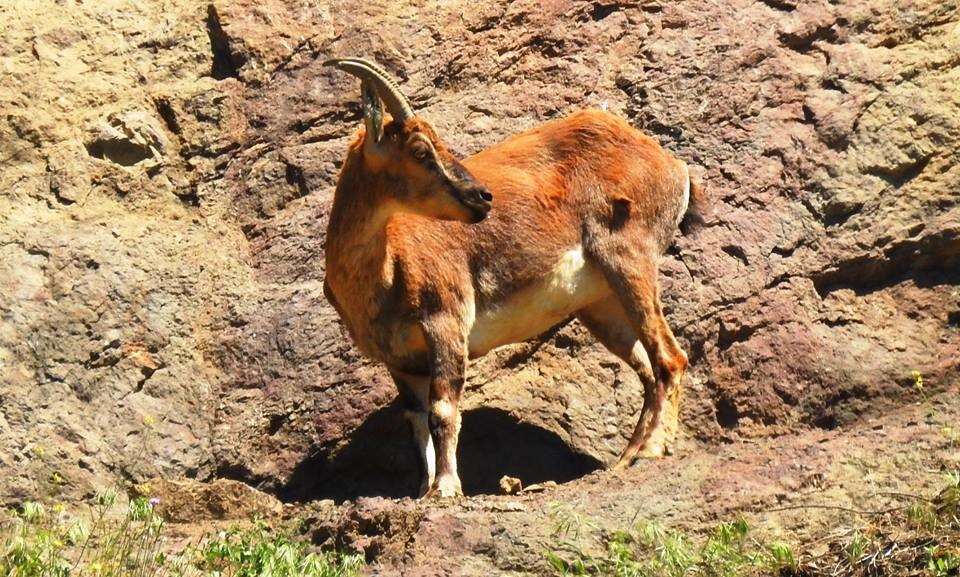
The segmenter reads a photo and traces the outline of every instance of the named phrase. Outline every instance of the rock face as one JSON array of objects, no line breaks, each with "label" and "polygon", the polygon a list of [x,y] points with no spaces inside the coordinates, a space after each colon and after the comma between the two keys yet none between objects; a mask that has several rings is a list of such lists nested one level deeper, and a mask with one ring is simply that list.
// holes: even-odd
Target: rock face
[{"label": "rock face", "polygon": [[[354,351],[322,293],[324,233],[337,172],[360,121],[357,81],[320,65],[330,56],[373,56],[395,75],[419,114],[430,120],[453,148],[468,156],[513,134],[586,106],[603,107],[624,116],[696,167],[713,200],[713,218],[699,233],[679,238],[663,262],[661,280],[668,317],[693,360],[683,411],[682,451],[701,451],[724,441],[849,426],[914,399],[915,370],[932,391],[956,388],[960,366],[960,92],[960,10],[956,2],[803,3],[748,0],[626,3],[572,0],[471,3],[366,2],[356,9],[287,0],[218,0],[205,7],[185,0],[70,2],[43,1],[6,7],[0,66],[9,80],[0,87],[0,493],[7,504],[38,495],[80,495],[115,481],[141,481],[159,476],[240,479],[289,500],[411,495],[417,486],[414,454],[387,374]],[[502,348],[469,368],[461,457],[466,492],[494,492],[505,474],[529,483],[573,480],[611,461],[625,444],[643,399],[638,380],[571,321],[534,342]]]}]

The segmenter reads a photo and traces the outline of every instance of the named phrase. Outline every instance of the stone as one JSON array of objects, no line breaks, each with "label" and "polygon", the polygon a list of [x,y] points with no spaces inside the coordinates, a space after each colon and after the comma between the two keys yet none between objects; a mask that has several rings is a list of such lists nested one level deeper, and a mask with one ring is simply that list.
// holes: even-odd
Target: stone
[{"label": "stone", "polygon": [[[502,565],[538,569],[547,502],[558,495],[575,500],[586,488],[625,524],[641,505],[651,514],[677,514],[672,499],[697,508],[747,494],[754,510],[783,492],[776,468],[740,479],[736,467],[696,460],[745,441],[772,449],[815,434],[835,435],[910,407],[911,370],[921,370],[931,394],[954,390],[960,371],[960,323],[959,92],[957,16],[934,1],[861,5],[777,0],[716,3],[533,2],[367,4],[356,10],[333,10],[332,4],[261,0],[77,3],[13,3],[5,13],[0,68],[9,79],[0,90],[0,324],[0,503],[78,498],[123,479],[136,484],[160,478],[206,482],[228,476],[289,502],[387,497],[400,499],[321,507],[317,539],[401,563],[429,538],[453,549],[462,541]],[[423,508],[407,500],[419,487],[419,465],[388,374],[355,351],[323,293],[325,230],[338,171],[361,123],[357,81],[321,65],[324,59],[348,54],[376,58],[455,151],[466,156],[553,118],[593,105],[618,113],[693,165],[712,200],[711,219],[700,231],[678,238],[662,262],[660,280],[667,317],[691,360],[677,454],[623,478],[604,471],[626,444],[643,400],[640,382],[573,320],[529,343],[500,348],[468,367],[460,461],[467,494],[495,494],[505,474],[528,486],[560,485],[514,498],[542,516],[528,518],[524,540],[513,541],[488,517],[473,524],[441,510],[422,531]]]}]

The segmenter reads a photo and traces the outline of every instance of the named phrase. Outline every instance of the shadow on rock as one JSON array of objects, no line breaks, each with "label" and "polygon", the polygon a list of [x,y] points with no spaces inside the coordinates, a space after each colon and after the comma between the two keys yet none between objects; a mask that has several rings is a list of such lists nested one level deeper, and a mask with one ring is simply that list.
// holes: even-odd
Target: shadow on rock
[{"label": "shadow on rock", "polygon": [[459,470],[464,491],[467,495],[499,493],[499,481],[505,474],[522,480],[524,486],[551,480],[560,483],[572,480],[603,467],[603,463],[594,458],[574,451],[555,433],[528,423],[521,422],[508,412],[493,408],[480,408],[464,413],[458,454]]},{"label": "shadow on rock", "polygon": [[[419,462],[409,427],[398,404],[394,403],[371,414],[353,434],[347,446],[331,458],[322,454],[307,458],[297,466],[286,485],[277,494],[282,500],[297,502],[325,499],[332,499],[338,502],[376,496],[395,498],[416,495],[419,485]],[[464,412],[458,453],[459,469],[465,495],[498,494],[500,477],[507,475],[521,479],[524,485],[552,480],[561,483],[578,478],[603,466],[600,461],[574,451],[555,433],[528,423],[523,423],[507,412],[494,408],[481,408]]]}]

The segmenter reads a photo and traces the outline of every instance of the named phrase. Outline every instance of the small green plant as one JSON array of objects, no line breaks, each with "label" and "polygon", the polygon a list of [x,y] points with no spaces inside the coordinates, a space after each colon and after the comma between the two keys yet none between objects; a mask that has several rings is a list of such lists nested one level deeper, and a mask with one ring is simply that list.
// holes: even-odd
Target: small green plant
[{"label": "small green plant", "polygon": [[712,538],[705,543],[701,551],[701,563],[706,570],[705,574],[711,577],[737,577],[744,565],[752,564],[753,560],[749,554],[747,536],[749,529],[746,521],[741,518],[733,522],[720,524],[714,531]]},{"label": "small green plant", "polygon": [[649,572],[660,573],[674,577],[683,576],[693,564],[695,560],[691,545],[688,539],[678,532],[666,532],[658,522],[649,522],[640,527],[640,542],[650,556],[650,560],[647,564]]},{"label": "small green plant", "polygon": [[796,572],[798,565],[793,549],[787,544],[782,542],[774,542],[767,546],[767,560],[766,565],[768,569],[778,574],[785,572]]},{"label": "small green plant", "polygon": [[308,544],[298,541],[284,531],[274,533],[264,521],[256,521],[248,528],[235,528],[207,538],[199,546],[174,553],[162,550],[164,522],[155,509],[160,500],[141,497],[131,499],[123,506],[117,491],[107,490],[98,493],[89,504],[90,514],[85,518],[70,516],[60,504],[51,511],[38,502],[25,502],[8,521],[0,523],[0,576],[13,577],[345,577],[357,574],[364,561],[359,557],[308,551]]},{"label": "small green plant", "polygon": [[960,488],[960,470],[955,470],[949,472],[944,475],[946,480],[948,484],[948,488]]},{"label": "small green plant", "polygon": [[20,511],[0,537],[4,552],[0,560],[0,574],[16,577],[66,577],[70,575],[123,576],[137,577],[157,574],[160,568],[156,563],[163,520],[153,512],[153,505],[145,498],[130,500],[123,516],[108,519],[108,513],[117,501],[116,492],[104,492],[97,495],[90,523],[68,516],[59,505],[55,515],[50,515],[42,504],[35,502],[24,502]]},{"label": "small green plant", "polygon": [[938,510],[943,517],[947,517],[954,523],[960,525],[960,469],[946,474],[947,485],[938,496]]},{"label": "small green plant", "polygon": [[70,562],[60,554],[60,539],[56,533],[48,529],[48,514],[40,503],[26,502],[11,522],[12,527],[7,529],[10,534],[3,541],[3,554],[0,558],[0,574],[15,577],[67,577],[70,572]]},{"label": "small green plant", "polygon": [[936,512],[930,505],[924,502],[915,502],[908,507],[906,511],[906,518],[912,527],[919,530],[933,530],[936,526]]},{"label": "small green plant", "polygon": [[933,546],[927,549],[928,557],[928,568],[931,574],[935,577],[950,577],[960,574],[960,549],[946,550],[939,546]]},{"label": "small green plant", "polygon": [[[844,528],[826,541],[827,552],[814,552],[804,548],[795,549],[785,542],[764,543],[751,536],[747,523],[742,519],[718,525],[705,536],[687,535],[666,529],[658,521],[646,521],[626,530],[592,536],[606,551],[605,555],[591,555],[578,548],[549,552],[546,558],[556,574],[629,577],[785,577],[802,575],[822,577],[893,575],[944,577],[960,577],[960,470],[946,474],[947,485],[932,499],[917,499],[909,506],[876,512],[857,511],[869,519],[867,524]],[[593,526],[583,515],[577,515],[578,526]],[[825,544],[824,538],[814,541],[819,549]]]},{"label": "small green plant", "polygon": [[844,548],[847,558],[847,562],[852,566],[856,565],[867,553],[870,542],[868,538],[859,530],[855,530],[849,541],[846,544]]},{"label": "small green plant", "polygon": [[554,551],[546,553],[548,562],[558,575],[610,575],[632,577],[682,577],[695,575],[709,577],[737,577],[753,574],[769,566],[776,572],[781,566],[795,568],[797,563],[773,564],[771,556],[763,546],[748,538],[749,528],[743,519],[718,525],[703,542],[698,544],[694,539],[679,532],[666,530],[659,521],[648,521],[638,524],[632,530],[614,532],[606,540],[606,557],[593,557],[577,550],[571,560]]},{"label": "small green plant", "polygon": [[551,534],[558,542],[558,547],[574,553],[572,561],[566,561],[558,551],[546,551],[545,556],[558,575],[586,575],[590,573],[588,569],[589,557],[581,551],[581,538],[583,534],[595,530],[596,526],[573,506],[567,503],[551,502],[548,506],[548,511],[553,523]]},{"label": "small green plant", "polygon": [[596,529],[596,525],[585,517],[574,507],[565,503],[553,502],[548,505],[548,510],[554,524],[553,535],[565,539],[579,540],[582,533]]},{"label": "small green plant", "polygon": [[199,548],[197,565],[204,575],[231,577],[344,577],[356,575],[364,563],[360,556],[308,553],[308,544],[294,539],[283,532],[271,533],[270,527],[258,519],[248,528],[235,527],[227,531],[222,531]]},{"label": "small green plant", "polygon": [[[564,576],[571,575],[576,575],[577,573],[572,572],[568,562],[561,557],[557,552],[549,550],[545,552],[545,557],[556,575]],[[584,573],[579,574],[586,574],[585,570]]]}]

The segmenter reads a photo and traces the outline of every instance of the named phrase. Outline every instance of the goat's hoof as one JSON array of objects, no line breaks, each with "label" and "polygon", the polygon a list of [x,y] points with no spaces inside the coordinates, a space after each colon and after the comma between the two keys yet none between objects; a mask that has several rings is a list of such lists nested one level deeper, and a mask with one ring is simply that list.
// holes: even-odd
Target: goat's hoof
[{"label": "goat's hoof", "polygon": [[635,461],[638,459],[643,459],[647,461],[651,461],[664,458],[668,454],[666,445],[659,443],[652,443],[637,451],[636,455],[633,457]]},{"label": "goat's hoof", "polygon": [[635,459],[640,459],[651,460],[660,459],[664,457],[668,454],[666,446],[662,444],[656,443],[645,447],[636,454]]},{"label": "goat's hoof", "polygon": [[627,448],[616,463],[611,468],[611,470],[620,471],[628,469],[639,460],[649,460],[660,459],[668,455],[672,454],[672,449],[661,443],[649,443],[638,449],[634,450]]},{"label": "goat's hoof", "polygon": [[463,493],[459,479],[451,477],[446,477],[437,479],[432,487],[426,493],[423,498],[428,499],[462,497]]},{"label": "goat's hoof", "polygon": [[634,459],[632,458],[620,458],[615,464],[610,467],[610,470],[615,471],[620,471],[625,470],[631,467],[633,463]]},{"label": "goat's hoof", "polygon": [[462,491],[457,491],[445,492],[440,490],[436,488],[431,488],[422,498],[423,500],[442,499],[446,499],[458,497],[462,497],[463,495]]}]

